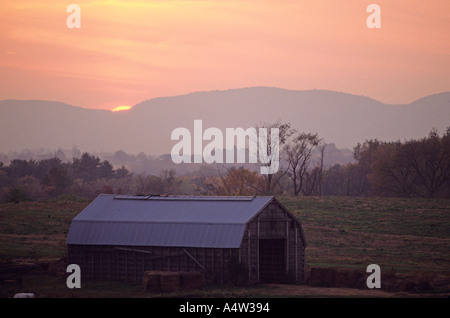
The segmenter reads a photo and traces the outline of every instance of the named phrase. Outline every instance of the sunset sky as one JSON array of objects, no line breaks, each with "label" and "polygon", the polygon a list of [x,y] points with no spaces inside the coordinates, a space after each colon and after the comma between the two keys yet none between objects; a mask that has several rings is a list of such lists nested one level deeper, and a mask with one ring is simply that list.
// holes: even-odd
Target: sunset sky
[{"label": "sunset sky", "polygon": [[[408,103],[424,96],[450,90],[450,1],[446,0],[375,0],[371,1],[351,0],[278,0],[274,1],[256,0],[141,1],[97,0],[82,1],[60,0],[18,0],[0,2],[0,99],[38,99],[59,101],[88,108],[112,109],[118,106],[135,104],[155,97],[176,95],[199,91],[220,90],[256,86],[271,86],[296,90],[319,89],[333,90],[370,97],[386,103]],[[369,29],[366,25],[367,5],[377,3],[381,9],[381,29]],[[81,29],[69,29],[66,24],[67,5],[77,3],[81,9]]]}]

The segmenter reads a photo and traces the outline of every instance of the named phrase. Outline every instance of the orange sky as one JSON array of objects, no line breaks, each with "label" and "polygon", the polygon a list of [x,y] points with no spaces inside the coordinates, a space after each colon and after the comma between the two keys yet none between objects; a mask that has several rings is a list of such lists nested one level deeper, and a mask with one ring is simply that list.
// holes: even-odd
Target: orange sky
[{"label": "orange sky", "polygon": [[[256,86],[273,86],[290,89],[327,89],[368,96],[386,103],[407,103],[424,96],[450,90],[450,1],[446,0],[381,0],[286,0],[266,1],[262,0],[128,1],[17,0],[1,2],[0,10],[0,99],[37,99],[54,100],[89,108],[112,109],[120,105],[132,105],[154,97],[175,95],[198,91]],[[75,2],[81,7],[81,29],[69,29],[66,25],[66,6]],[[381,29],[367,29],[367,5],[375,3],[381,7]]]}]

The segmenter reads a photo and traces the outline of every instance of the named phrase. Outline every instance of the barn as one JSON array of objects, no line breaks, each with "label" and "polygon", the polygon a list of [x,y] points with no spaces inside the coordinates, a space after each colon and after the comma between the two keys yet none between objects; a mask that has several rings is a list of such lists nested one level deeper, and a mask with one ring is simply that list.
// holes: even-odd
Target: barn
[{"label": "barn", "polygon": [[273,196],[240,197],[212,196],[144,196],[111,195],[101,194],[72,220],[67,239],[69,264],[79,264],[83,278],[142,281],[143,272],[148,270],[171,271],[200,271],[206,283],[221,284],[241,280],[251,284],[261,282],[278,282],[301,283],[304,278],[305,252],[306,243],[301,223]]}]

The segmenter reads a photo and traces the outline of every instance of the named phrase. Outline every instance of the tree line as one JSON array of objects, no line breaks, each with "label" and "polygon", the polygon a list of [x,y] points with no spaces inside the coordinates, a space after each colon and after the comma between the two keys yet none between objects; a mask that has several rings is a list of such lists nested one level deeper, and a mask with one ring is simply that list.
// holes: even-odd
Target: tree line
[{"label": "tree line", "polygon": [[217,175],[206,177],[204,190],[206,194],[235,195],[259,195],[274,194],[302,196],[360,196],[450,198],[450,126],[442,136],[433,128],[427,137],[403,141],[389,142],[383,142],[376,139],[365,141],[356,145],[353,149],[354,162],[345,164],[335,164],[328,167],[323,166],[327,150],[327,146],[317,134],[300,132],[291,128],[289,124],[275,124],[279,127],[281,134],[280,147],[282,162],[280,170],[274,175],[259,175],[256,171],[240,168],[217,169]]},{"label": "tree line", "polygon": [[427,137],[417,140],[410,140],[402,142],[380,142],[376,140],[370,140],[356,146],[354,150],[355,157],[358,161],[358,167],[360,175],[360,183],[358,194],[385,196],[412,197],[426,197],[430,198],[439,197],[450,198],[450,128],[440,137],[436,129],[432,129]]},{"label": "tree line", "polygon": [[74,158],[69,162],[64,162],[56,156],[52,158],[39,160],[28,160],[14,159],[7,166],[0,161],[0,200],[5,201],[13,201],[42,200],[54,198],[63,195],[72,195],[85,196],[93,191],[98,193],[95,183],[99,180],[118,180],[129,176],[129,171],[123,167],[116,169],[106,160],[102,161],[99,157],[85,153],[79,158]]},{"label": "tree line", "polygon": [[209,195],[274,195],[315,196],[329,195],[340,196],[381,196],[443,198],[450,198],[450,126],[442,136],[433,128],[427,137],[415,140],[384,142],[374,139],[358,143],[353,149],[354,162],[325,166],[328,146],[317,134],[307,133],[291,128],[289,123],[265,124],[265,127],[278,127],[280,132],[280,169],[275,175],[259,175],[259,166],[199,165],[197,170],[177,175],[175,168],[164,169],[158,174],[132,173],[123,165],[117,169],[107,160],[102,160],[97,156],[87,153],[83,153],[69,161],[64,161],[59,157],[36,160],[13,159],[9,164],[0,163],[0,201],[18,202],[29,200],[47,200],[64,196],[92,199],[101,193],[158,195],[163,194]]}]

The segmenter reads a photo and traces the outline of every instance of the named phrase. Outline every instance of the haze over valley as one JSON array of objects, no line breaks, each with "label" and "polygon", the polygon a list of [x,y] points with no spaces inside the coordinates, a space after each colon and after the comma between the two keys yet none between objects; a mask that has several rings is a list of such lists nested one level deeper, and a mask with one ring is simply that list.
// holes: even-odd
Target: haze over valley
[{"label": "haze over valley", "polygon": [[376,138],[382,141],[399,141],[425,137],[433,127],[443,133],[450,124],[450,91],[425,97],[408,104],[385,104],[368,97],[324,90],[290,90],[268,87],[254,87],[219,91],[197,92],[184,95],[156,98],[145,101],[134,106],[130,110],[118,112],[80,107],[53,101],[21,100],[8,100],[0,101],[1,122],[0,129],[0,151],[5,153],[27,149],[69,149],[75,146],[85,152],[114,152],[120,150],[130,154],[146,153],[152,155],[169,154],[176,141],[171,141],[171,132],[177,127],[185,127],[192,131],[194,120],[199,119],[203,120],[203,130],[209,127],[216,127],[221,129],[241,127],[245,128],[259,126],[277,121],[290,123],[292,127],[304,132],[316,133],[327,143],[334,143],[337,148],[352,149],[357,143]]}]

